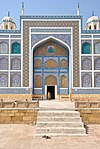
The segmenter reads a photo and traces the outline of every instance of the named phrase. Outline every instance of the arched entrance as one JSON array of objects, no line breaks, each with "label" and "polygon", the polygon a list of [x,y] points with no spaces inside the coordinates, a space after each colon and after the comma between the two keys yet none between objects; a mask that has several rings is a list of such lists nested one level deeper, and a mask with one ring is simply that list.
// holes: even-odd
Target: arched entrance
[{"label": "arched entrance", "polygon": [[36,44],[33,48],[33,84],[33,94],[43,95],[43,98],[46,99],[48,98],[48,92],[52,93],[51,94],[51,98],[55,98],[55,100],[58,96],[59,95],[65,95],[69,94],[69,91],[71,79],[71,75],[68,74],[70,73],[69,66],[70,48],[64,43],[53,37],[50,37]]},{"label": "arched entrance", "polygon": [[45,97],[47,97],[47,99],[55,99],[57,96],[57,77],[52,75],[50,75],[46,77],[45,80]]}]

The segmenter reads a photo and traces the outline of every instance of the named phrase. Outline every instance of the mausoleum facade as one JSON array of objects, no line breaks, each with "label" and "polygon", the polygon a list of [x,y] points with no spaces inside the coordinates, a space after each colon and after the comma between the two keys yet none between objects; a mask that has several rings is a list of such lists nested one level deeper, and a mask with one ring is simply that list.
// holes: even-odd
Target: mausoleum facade
[{"label": "mausoleum facade", "polygon": [[[88,96],[90,99],[95,98],[99,98],[100,94],[100,29],[99,25],[96,29],[96,23],[100,22],[100,20],[95,20],[96,17],[87,22],[85,30],[83,30],[82,23],[82,16],[78,15],[67,16],[63,15],[50,16],[34,15],[33,16],[25,15],[20,16],[20,30],[16,30],[16,25],[13,20],[8,16],[4,18],[1,24],[0,37],[0,98],[8,100],[12,98],[13,99],[21,99],[19,100],[27,99],[31,99],[39,96],[43,99],[47,99],[49,92],[52,99],[61,99],[62,96],[67,96],[71,95],[73,99],[87,99]],[[95,26],[90,27],[91,22]]]}]

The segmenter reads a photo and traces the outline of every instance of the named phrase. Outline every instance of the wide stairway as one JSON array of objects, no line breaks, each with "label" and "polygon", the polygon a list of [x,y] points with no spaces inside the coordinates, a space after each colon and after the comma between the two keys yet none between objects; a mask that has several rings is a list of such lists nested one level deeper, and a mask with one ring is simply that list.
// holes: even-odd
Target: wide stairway
[{"label": "wide stairway", "polygon": [[86,135],[86,131],[84,127],[84,125],[80,116],[80,113],[74,110],[74,103],[70,102],[48,101],[41,101],[40,104],[40,109],[38,113],[37,119],[36,132],[36,136],[54,136],[81,136]]}]

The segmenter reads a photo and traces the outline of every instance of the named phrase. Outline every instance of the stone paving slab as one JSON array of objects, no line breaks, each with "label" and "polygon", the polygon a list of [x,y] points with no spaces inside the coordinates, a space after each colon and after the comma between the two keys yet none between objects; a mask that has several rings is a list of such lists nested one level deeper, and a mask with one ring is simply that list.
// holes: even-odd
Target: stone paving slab
[{"label": "stone paving slab", "polygon": [[51,139],[47,139],[40,137],[35,137],[35,126],[28,125],[14,124],[4,124],[6,125],[0,124],[0,149],[100,149],[100,125],[88,125],[88,130],[89,134],[87,136],[83,137],[52,137]]},{"label": "stone paving slab", "polygon": [[75,103],[70,101],[65,101],[51,100],[45,100],[45,103],[44,101],[40,101],[39,104],[39,106],[42,110],[42,108],[45,109],[56,109],[54,110],[59,109],[72,109],[70,110],[75,109]]}]

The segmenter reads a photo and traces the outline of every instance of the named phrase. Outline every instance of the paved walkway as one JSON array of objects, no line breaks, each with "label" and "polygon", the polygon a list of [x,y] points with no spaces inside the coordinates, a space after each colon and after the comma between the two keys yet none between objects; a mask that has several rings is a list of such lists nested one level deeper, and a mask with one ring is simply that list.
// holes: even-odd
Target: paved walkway
[{"label": "paved walkway", "polygon": [[64,109],[62,110],[67,109],[74,109],[75,107],[75,106],[74,102],[66,101],[50,100],[47,100],[43,101],[39,101],[39,104],[40,108],[47,109]]},{"label": "paved walkway", "polygon": [[0,124],[0,149],[100,149],[100,125],[88,125],[89,129],[89,133],[88,136],[84,137],[53,137],[50,139],[39,138],[35,138],[35,127],[30,125],[7,124],[5,125]]}]

